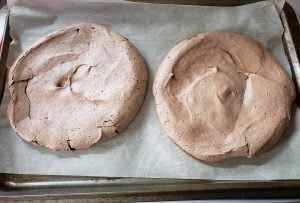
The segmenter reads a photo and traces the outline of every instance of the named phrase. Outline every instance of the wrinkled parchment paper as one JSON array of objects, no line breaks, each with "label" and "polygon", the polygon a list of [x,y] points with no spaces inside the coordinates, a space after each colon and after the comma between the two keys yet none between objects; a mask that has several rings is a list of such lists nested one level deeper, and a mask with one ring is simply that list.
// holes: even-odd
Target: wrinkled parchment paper
[{"label": "wrinkled parchment paper", "polygon": [[155,72],[169,50],[177,43],[200,32],[217,30],[232,31],[246,34],[255,38],[274,54],[287,71],[291,72],[282,45],[282,36],[283,30],[277,9],[282,9],[282,2],[276,5],[272,2],[263,2],[244,6],[223,8],[217,7],[184,6],[131,3],[112,3],[95,1],[64,1],[58,0],[48,1],[44,0],[26,1],[20,1],[11,9],[10,25],[13,42],[10,47],[8,64],[12,63],[20,53],[41,37],[51,32],[68,25],[79,22],[91,22],[104,25],[128,38],[138,49],[148,63],[149,77],[149,84],[145,101],[137,116],[124,132],[115,138],[86,150],[76,151],[71,153],[61,152],[55,152],[27,143],[17,136],[10,126],[6,116],[6,110],[9,97],[7,90],[1,106],[0,123],[0,171],[11,173],[40,174],[108,176],[176,178],[233,180],[238,179],[250,180],[291,179],[300,178],[300,128],[295,124],[300,122],[299,110],[295,108],[294,119],[276,146],[267,152],[253,159],[237,158],[209,164],[196,160],[184,152],[165,135],[156,114],[152,90],[152,85]]}]

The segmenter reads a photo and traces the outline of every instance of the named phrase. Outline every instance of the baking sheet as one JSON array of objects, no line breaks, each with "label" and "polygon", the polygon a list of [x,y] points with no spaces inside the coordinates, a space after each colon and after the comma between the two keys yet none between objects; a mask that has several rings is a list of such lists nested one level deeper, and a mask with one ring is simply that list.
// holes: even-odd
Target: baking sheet
[{"label": "baking sheet", "polygon": [[283,1],[277,1],[276,5],[271,1],[236,7],[211,7],[145,4],[137,3],[113,3],[94,1],[54,1],[39,0],[31,1],[19,0],[11,11],[10,22],[11,34],[13,41],[10,47],[8,65],[23,51],[35,41],[41,37],[64,26],[79,22],[91,22],[104,25],[128,38],[138,49],[148,63],[149,79],[148,89],[145,101],[139,113],[132,123],[118,137],[85,150],[70,152],[54,152],[25,142],[13,132],[6,117],[6,110],[9,97],[6,91],[0,110],[0,172],[34,174],[135,177],[177,178],[228,180],[259,180],[282,179],[300,179],[300,131],[299,127],[300,117],[299,110],[294,107],[294,117],[290,126],[276,146],[267,152],[253,159],[239,158],[225,160],[217,163],[209,164],[196,160],[184,152],[164,134],[155,111],[154,100],[152,94],[152,86],[154,75],[160,63],[171,48],[177,43],[200,32],[216,30],[231,31],[246,34],[255,38],[271,51],[290,74],[290,70],[282,44],[282,36],[283,30],[277,10],[282,8]]}]

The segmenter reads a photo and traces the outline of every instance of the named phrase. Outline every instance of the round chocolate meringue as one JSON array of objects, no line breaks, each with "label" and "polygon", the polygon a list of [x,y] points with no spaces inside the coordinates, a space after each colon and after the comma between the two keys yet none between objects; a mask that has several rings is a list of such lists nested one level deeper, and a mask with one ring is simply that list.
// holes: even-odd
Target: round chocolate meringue
[{"label": "round chocolate meringue", "polygon": [[268,149],[276,142],[289,124],[291,117],[291,107],[295,97],[295,92],[292,80],[270,53],[257,42],[249,37],[237,33],[221,32],[209,32],[200,34],[176,45],[168,54],[160,66],[155,78],[153,90],[157,112],[166,134],[181,148],[198,159],[212,162],[232,157],[252,157],[259,153]]},{"label": "round chocolate meringue", "polygon": [[137,113],[143,101],[147,83],[147,72],[145,62],[134,46],[125,38],[119,34],[99,25],[86,23],[69,26],[45,36],[33,45],[18,58],[9,71],[8,78],[8,84],[11,97],[10,103],[7,111],[10,122],[15,131],[26,141],[55,150],[71,150],[87,148],[93,144],[113,137],[127,126]]}]

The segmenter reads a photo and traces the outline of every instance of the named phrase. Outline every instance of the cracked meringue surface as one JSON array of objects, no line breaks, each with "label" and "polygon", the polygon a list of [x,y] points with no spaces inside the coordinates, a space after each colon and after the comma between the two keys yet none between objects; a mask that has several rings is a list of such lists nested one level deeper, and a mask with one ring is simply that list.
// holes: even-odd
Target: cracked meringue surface
[{"label": "cracked meringue surface", "polygon": [[102,26],[89,23],[82,23],[69,26],[45,36],[33,45],[18,58],[9,70],[8,77],[8,84],[11,97],[10,103],[7,111],[10,122],[15,131],[26,141],[55,150],[60,150],[64,151],[87,148],[94,144],[113,137],[124,129],[134,117],[142,104],[145,94],[148,79],[145,61],[137,50],[125,37]]},{"label": "cracked meringue surface", "polygon": [[251,157],[270,148],[279,138],[290,122],[292,104],[295,98],[295,92],[293,83],[289,76],[269,52],[254,40],[241,34],[226,32],[210,32],[199,34],[176,45],[168,54],[160,66],[154,81],[153,90],[157,112],[166,134],[181,148],[191,155],[201,160],[213,162],[232,157]]}]

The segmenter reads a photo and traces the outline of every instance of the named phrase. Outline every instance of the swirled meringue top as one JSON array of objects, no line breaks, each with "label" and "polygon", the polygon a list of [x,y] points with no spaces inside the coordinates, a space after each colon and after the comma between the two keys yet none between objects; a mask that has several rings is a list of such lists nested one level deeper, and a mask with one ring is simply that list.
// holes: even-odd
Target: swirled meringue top
[{"label": "swirled meringue top", "polygon": [[70,150],[86,148],[99,141],[112,137],[122,130],[133,118],[142,104],[146,89],[147,79],[147,74],[145,62],[136,49],[128,40],[119,34],[111,31],[105,27],[94,24],[83,23],[69,26],[42,38],[21,55],[10,69],[8,76],[11,99],[8,111],[8,116],[11,124],[21,137],[27,141],[56,150]]},{"label": "swirled meringue top", "polygon": [[256,41],[246,36],[235,33],[225,32],[210,32],[200,34],[176,45],[168,54],[160,66],[155,79],[153,89],[157,111],[161,122],[166,133],[174,142],[191,155],[199,159],[209,161],[217,161],[225,158],[242,156],[251,157],[258,153],[267,149],[275,143],[289,123],[291,115],[291,105],[295,98],[295,92],[292,80],[279,64],[275,60],[271,54]]}]

